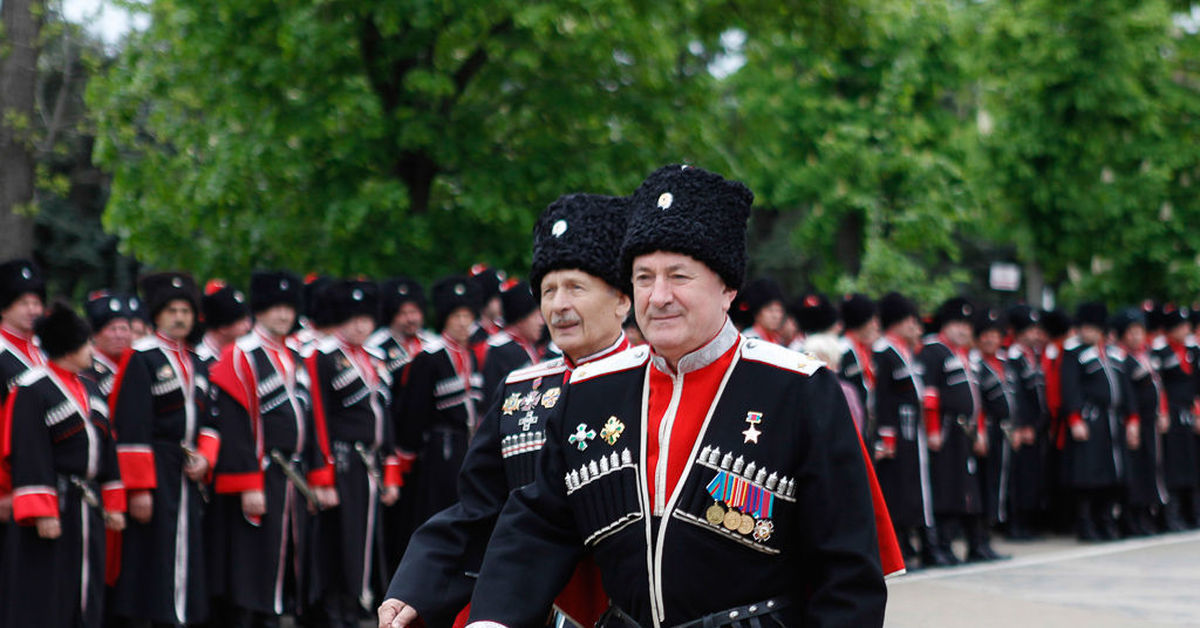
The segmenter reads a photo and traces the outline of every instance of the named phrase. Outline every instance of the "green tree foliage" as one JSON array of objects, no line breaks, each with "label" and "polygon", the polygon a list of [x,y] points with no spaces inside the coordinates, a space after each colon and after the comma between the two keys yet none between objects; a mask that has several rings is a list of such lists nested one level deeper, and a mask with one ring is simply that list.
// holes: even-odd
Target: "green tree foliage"
[{"label": "green tree foliage", "polygon": [[212,2],[158,0],[150,5],[151,27],[131,40],[116,67],[89,92],[101,132],[97,158],[115,173],[107,223],[146,263],[238,278],[254,267],[279,266],[341,274],[407,273],[427,277],[483,260],[518,271],[528,265],[528,235],[537,213],[560,194],[575,190],[628,194],[650,167],[697,153],[694,133],[711,78],[703,52],[689,52],[688,44],[715,39],[695,17],[703,8],[700,3],[606,2],[602,10],[579,2],[362,2],[358,0],[219,0]]}]

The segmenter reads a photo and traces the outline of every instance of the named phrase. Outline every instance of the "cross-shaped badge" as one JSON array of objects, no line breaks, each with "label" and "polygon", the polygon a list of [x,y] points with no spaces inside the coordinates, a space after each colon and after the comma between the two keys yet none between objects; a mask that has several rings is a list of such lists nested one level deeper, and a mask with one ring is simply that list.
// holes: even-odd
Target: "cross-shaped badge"
[{"label": "cross-shaped badge", "polygon": [[531,411],[527,411],[526,415],[517,420],[523,432],[524,431],[529,431],[530,427],[538,421],[538,417]]},{"label": "cross-shaped badge", "polygon": [[588,445],[587,441],[596,438],[596,431],[588,429],[586,423],[580,423],[577,427],[575,433],[568,437],[568,441],[576,446],[581,451],[585,450]]}]

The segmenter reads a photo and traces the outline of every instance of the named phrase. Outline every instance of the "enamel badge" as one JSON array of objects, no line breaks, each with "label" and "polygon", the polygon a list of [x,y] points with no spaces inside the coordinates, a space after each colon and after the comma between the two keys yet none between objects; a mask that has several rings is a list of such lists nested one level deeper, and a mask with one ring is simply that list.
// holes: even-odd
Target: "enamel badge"
[{"label": "enamel badge", "polygon": [[624,424],[615,416],[611,416],[605,424],[600,434],[601,438],[610,445],[615,445],[615,443],[623,432],[625,428]]},{"label": "enamel badge", "polygon": [[568,441],[582,451],[586,450],[589,440],[596,438],[596,431],[588,429],[586,423],[580,423],[577,427],[575,433],[568,437]]},{"label": "enamel badge", "polygon": [[561,391],[559,387],[555,387],[547,390],[543,395],[541,401],[542,406],[547,409],[553,408],[556,404],[561,394]]},{"label": "enamel badge", "polygon": [[744,435],[744,443],[751,443],[758,444],[758,439],[762,432],[756,428],[761,421],[764,413],[751,411],[747,413],[745,421],[750,424],[748,428],[741,433]]},{"label": "enamel badge", "polygon": [[511,415],[520,407],[521,397],[520,393],[514,393],[506,398],[501,408],[504,415]]}]

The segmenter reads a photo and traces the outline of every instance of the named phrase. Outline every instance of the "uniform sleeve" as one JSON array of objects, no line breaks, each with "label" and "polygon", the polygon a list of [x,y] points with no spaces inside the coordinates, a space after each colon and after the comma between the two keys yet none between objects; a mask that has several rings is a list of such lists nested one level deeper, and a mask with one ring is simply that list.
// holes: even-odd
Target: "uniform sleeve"
[{"label": "uniform sleeve", "polygon": [[998,422],[1010,419],[1009,408],[1005,394],[1003,377],[1005,376],[1005,372],[996,373],[981,361],[978,365],[977,373],[979,374],[981,386],[981,392],[984,398],[984,406],[987,416],[990,421]]},{"label": "uniform sleeve", "polygon": [[[566,495],[564,480],[565,463],[562,448],[562,417],[570,415],[569,386],[558,404],[564,409],[546,421],[546,445],[538,456],[534,482],[511,493],[501,512],[488,546],[471,602],[471,621],[493,621],[508,626],[541,626],[556,596],[567,583],[584,550]],[[845,420],[846,428],[854,430],[848,415]]]},{"label": "uniform sleeve", "polygon": [[320,351],[314,351],[305,361],[305,367],[309,373],[311,384],[310,392],[312,399],[312,431],[313,437],[309,443],[312,463],[307,479],[310,485],[328,487],[335,485],[335,467],[331,450],[328,426],[328,416],[326,410],[326,399],[331,389],[326,386],[332,379],[331,366]]},{"label": "uniform sleeve", "polygon": [[[1127,356],[1120,364],[1118,380],[1123,410],[1122,414],[1127,425],[1140,425],[1141,419],[1138,398],[1131,375],[1135,359],[1131,356]],[[1153,420],[1153,417],[1147,417],[1148,420]]]},{"label": "uniform sleeve", "polygon": [[1082,369],[1079,359],[1079,352],[1075,351],[1063,356],[1061,363],[1059,380],[1061,392],[1061,415],[1066,418],[1068,425],[1075,425],[1083,421],[1081,414],[1083,404],[1082,381]]},{"label": "uniform sleeve", "polygon": [[[383,453],[383,482],[386,487],[403,487],[403,466],[396,448],[395,427],[392,417],[392,408],[396,405],[396,401],[392,394],[392,382],[389,375],[386,381],[386,404],[383,410],[384,417],[383,422],[383,440],[379,447]],[[383,372],[382,367],[379,372]]]},{"label": "uniform sleeve", "polygon": [[13,517],[18,524],[31,524],[37,517],[59,517],[57,486],[57,476],[55,472],[51,437],[45,423],[47,408],[42,396],[30,389],[21,387],[13,390],[6,406],[6,413],[10,417],[11,441],[11,468],[13,488]]},{"label": "uniform sleeve", "polygon": [[215,389],[211,381],[208,367],[203,361],[193,358],[193,363],[198,377],[203,377],[208,383],[208,387],[204,394],[196,397],[197,415],[201,420],[196,443],[197,453],[206,459],[210,469],[215,468],[220,450],[221,439],[220,416],[217,412],[214,399]]},{"label": "uniform sleeve", "polygon": [[402,600],[415,608],[427,625],[449,625],[470,600],[475,581],[466,572],[478,573],[486,546],[509,492],[501,455],[500,410],[498,403],[493,404],[471,442],[458,479],[459,502],[434,516],[416,531],[392,580],[386,597]]},{"label": "uniform sleeve", "polygon": [[805,403],[796,406],[806,408],[797,455],[801,462],[797,474],[797,511],[806,514],[798,519],[801,559],[795,563],[802,567],[796,577],[810,593],[805,610],[803,625],[814,627],[843,626],[882,626],[887,593],[881,566],[872,495],[862,458],[862,452],[845,401],[830,372],[821,369],[806,384]]},{"label": "uniform sleeve", "polygon": [[144,490],[157,488],[154,453],[151,444],[153,412],[151,390],[151,375],[142,355],[135,351],[127,354],[119,372],[118,381],[111,395],[113,427],[117,435],[117,451],[123,482],[128,490]]},{"label": "uniform sleeve", "polygon": [[894,376],[896,364],[888,352],[882,351],[874,354],[876,369],[876,387],[873,402],[875,408],[874,413],[876,420],[876,430],[879,440],[890,446],[894,446],[898,432],[898,412],[896,406],[895,380]]},{"label": "uniform sleeve", "polygon": [[940,391],[944,381],[944,360],[934,344],[924,348],[917,357],[923,368],[924,395],[922,402],[924,412],[926,431],[931,434],[940,433],[942,429],[941,415]]},{"label": "uniform sleeve", "polygon": [[127,508],[126,497],[126,490],[121,477],[118,457],[116,451],[115,435],[110,424],[104,435],[104,440],[101,453],[101,466],[97,477],[101,484],[101,490],[104,509],[109,512],[125,512]]}]

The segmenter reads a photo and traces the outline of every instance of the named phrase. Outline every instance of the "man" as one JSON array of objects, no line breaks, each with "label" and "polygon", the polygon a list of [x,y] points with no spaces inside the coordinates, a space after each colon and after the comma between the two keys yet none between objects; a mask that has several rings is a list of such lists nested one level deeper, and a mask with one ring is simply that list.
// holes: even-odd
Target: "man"
[{"label": "man", "polygon": [[469,342],[480,304],[479,285],[464,276],[448,276],[434,283],[432,293],[440,338],[427,343],[411,364],[404,402],[404,419],[396,437],[401,454],[415,459],[405,495],[407,503],[403,508],[408,519],[405,538],[428,518],[456,502],[455,483],[471,437],[478,425],[481,404],[484,398],[483,377],[478,371]]},{"label": "man", "polygon": [[1018,410],[1014,380],[1016,375],[1008,361],[1002,345],[1007,324],[998,309],[981,308],[977,312],[972,325],[977,346],[969,354],[974,377],[978,382],[989,447],[978,474],[984,514],[979,551],[986,559],[1007,558],[996,553],[991,546],[991,530],[994,525],[1007,523],[1010,509],[1008,501],[1012,453],[1009,435],[1015,431],[1014,422]]},{"label": "man", "polygon": [[120,361],[125,352],[131,347],[133,339],[130,323],[132,313],[128,305],[128,299],[119,295],[113,295],[104,290],[90,294],[85,309],[90,326],[93,331],[92,344],[95,350],[93,354],[93,365],[81,374],[96,383],[101,393],[106,399],[111,394]]},{"label": "man", "polygon": [[966,298],[956,297],[947,300],[938,309],[936,317],[941,326],[938,334],[926,342],[918,357],[923,372],[925,425],[931,456],[930,464],[934,498],[934,509],[943,551],[953,559],[950,542],[960,531],[965,533],[968,544],[967,560],[990,560],[985,547],[982,495],[978,478],[980,459],[988,452],[986,426],[982,413],[982,401],[977,380],[969,365],[968,353],[972,340],[971,318],[975,310]]},{"label": "man", "polygon": [[1107,342],[1108,309],[1103,303],[1089,302],[1078,306],[1077,317],[1079,346],[1064,355],[1061,373],[1062,412],[1071,437],[1065,450],[1063,472],[1064,484],[1075,493],[1077,534],[1080,541],[1113,540],[1119,536],[1113,515],[1118,489],[1125,477],[1125,442],[1126,422],[1139,419],[1131,412],[1129,391],[1124,384],[1125,376],[1120,369],[1124,354]]},{"label": "man", "polygon": [[219,359],[224,348],[249,332],[252,326],[249,309],[245,297],[242,292],[218,279],[212,279],[207,282],[202,302],[204,335],[196,347],[197,356],[209,367]]},{"label": "man", "polygon": [[632,277],[636,316],[649,344],[576,369],[560,401],[564,409],[549,422],[533,485],[512,493],[492,537],[472,601],[471,619],[479,626],[536,626],[584,552],[596,558],[612,606],[601,626],[674,625],[697,620],[716,627],[749,621],[787,625],[882,626],[886,595],[874,527],[874,511],[860,443],[835,375],[810,359],[767,342],[742,338],[727,317],[728,309],[745,276],[745,228],[753,195],[745,186],[697,168],[670,165],[654,173],[636,190],[621,255],[622,274]]},{"label": "man", "polygon": [[106,405],[95,385],[78,374],[91,366],[90,328],[65,303],[59,302],[35,326],[50,363],[29,369],[21,376],[4,409],[12,428],[10,456],[15,494],[13,508],[16,522],[0,565],[0,626],[100,626],[104,616],[105,528],[120,530],[123,526],[124,497]]},{"label": "man", "polygon": [[[226,348],[211,371],[222,428],[222,447],[215,474],[216,497],[212,507],[222,545],[212,548],[214,595],[221,596],[228,625],[269,625],[284,613],[295,613],[311,602],[304,587],[311,557],[309,507],[332,507],[336,502],[327,436],[312,422],[310,382],[298,352],[285,343],[295,324],[302,297],[302,280],[287,271],[254,271],[250,284],[250,308],[256,320],[251,332]],[[311,504],[299,485],[285,473],[284,465],[290,465],[296,476],[305,480],[319,503]]]},{"label": "man", "polygon": [[1161,466],[1161,435],[1169,429],[1169,413],[1166,395],[1146,344],[1145,316],[1142,310],[1135,308],[1125,308],[1114,317],[1111,326],[1115,337],[1125,355],[1121,369],[1127,378],[1132,395],[1130,404],[1139,419],[1127,426],[1126,439],[1129,449],[1129,464],[1125,499],[1122,510],[1122,518],[1125,532],[1132,536],[1144,536],[1156,533],[1158,529],[1155,519],[1168,499]]},{"label": "man", "polygon": [[939,545],[934,518],[926,431],[921,410],[924,386],[915,353],[920,341],[921,328],[915,303],[894,291],[884,296],[879,302],[879,315],[884,334],[874,345],[873,363],[875,367],[877,386],[874,398],[877,425],[874,437],[875,468],[906,561],[919,553],[910,543],[915,531],[921,544],[919,555],[922,567],[941,567],[955,564]]},{"label": "man", "polygon": [[504,325],[502,301],[500,297],[501,287],[506,280],[506,274],[485,264],[480,263],[472,266],[469,273],[471,283],[477,287],[481,304],[476,315],[477,319],[471,328],[470,345],[475,355],[479,368],[483,368],[485,364],[488,339],[503,329]]},{"label": "man", "polygon": [[[35,336],[34,324],[44,311],[45,283],[39,267],[30,260],[16,259],[0,264],[0,404],[5,401],[9,392],[16,384],[17,378],[30,368],[46,365],[46,360]],[[7,460],[0,459],[0,556],[4,551],[4,537],[12,511],[12,495]],[[0,414],[0,450],[6,450],[9,428]]]},{"label": "man", "polygon": [[111,596],[114,614],[127,620],[179,624],[202,621],[208,613],[201,523],[205,495],[200,491],[214,463],[219,446],[219,435],[209,405],[207,370],[185,343],[199,310],[199,295],[192,277],[184,272],[163,272],[142,277],[139,284],[156,332],[137,341],[123,358],[110,401],[122,478],[129,492],[128,503],[132,520],[122,534],[121,572]]},{"label": "man", "polygon": [[1017,305],[1009,309],[1008,321],[1014,340],[1008,351],[1008,359],[1013,378],[1016,407],[1010,439],[1012,451],[1009,524],[1007,532],[1009,540],[1028,540],[1034,537],[1033,525],[1042,508],[1043,492],[1043,472],[1049,414],[1046,404],[1045,381],[1039,356],[1045,345],[1039,312],[1026,305]]},{"label": "man", "polygon": [[780,335],[784,319],[784,294],[779,284],[770,278],[762,277],[747,283],[734,306],[746,323],[743,333],[750,338],[757,338],[783,346]]},{"label": "man", "polygon": [[134,341],[138,340],[153,333],[151,325],[152,322],[147,312],[145,303],[142,299],[135,295],[128,298],[128,305],[131,313],[130,326]]},{"label": "man", "polygon": [[802,350],[804,337],[819,334],[840,334],[840,324],[837,310],[824,294],[814,292],[805,294],[798,299],[792,307],[799,327],[800,333],[797,339]]},{"label": "man", "polygon": [[389,412],[391,383],[381,356],[362,346],[373,332],[379,309],[378,284],[360,280],[337,280],[328,286],[321,298],[327,301],[334,330],[304,362],[313,386],[313,407],[316,424],[325,426],[334,461],[335,483],[340,505],[318,515],[316,539],[318,560],[320,603],[329,627],[356,626],[361,612],[373,610],[375,596],[385,585],[380,540],[380,505],[391,505],[398,499],[401,476],[394,450],[393,426]]},{"label": "man", "polygon": [[866,409],[874,407],[871,401],[875,385],[875,376],[872,361],[873,345],[880,335],[880,325],[876,304],[867,296],[855,293],[843,297],[840,306],[841,319],[845,331],[843,335],[845,349],[840,361],[839,375],[854,386],[861,402]]},{"label": "man", "polygon": [[[627,220],[628,199],[588,194],[572,194],[559,198],[542,213],[535,226],[531,278],[554,343],[564,351],[563,356],[508,374],[496,404],[492,404],[468,450],[459,484],[459,503],[434,517],[417,531],[379,611],[381,628],[399,628],[412,624],[418,615],[429,626],[447,625],[469,601],[475,580],[466,574],[478,573],[485,546],[509,492],[532,481],[534,458],[543,445],[547,417],[557,411],[566,380],[576,367],[616,353],[628,347],[621,327],[631,304],[621,285],[618,255]],[[580,596],[558,602],[579,624],[590,625],[598,615],[595,608],[579,607]],[[583,572],[576,579],[575,587],[587,586]]]},{"label": "man", "polygon": [[487,340],[488,347],[483,369],[484,377],[484,391],[490,401],[481,407],[489,407],[499,385],[508,374],[517,368],[538,362],[540,357],[537,345],[541,337],[545,324],[529,283],[509,280],[503,287],[500,295],[503,307],[505,327]]},{"label": "man", "polygon": [[1200,526],[1200,502],[1197,498],[1197,488],[1200,483],[1197,471],[1200,457],[1193,434],[1200,426],[1196,419],[1198,397],[1197,368],[1200,363],[1200,348],[1185,343],[1190,329],[1186,311],[1169,304],[1163,306],[1161,320],[1162,335],[1153,347],[1153,362],[1160,376],[1167,396],[1169,412],[1169,427],[1163,437],[1163,455],[1164,475],[1169,498],[1165,508],[1164,525],[1170,531],[1180,531],[1186,528]]}]

